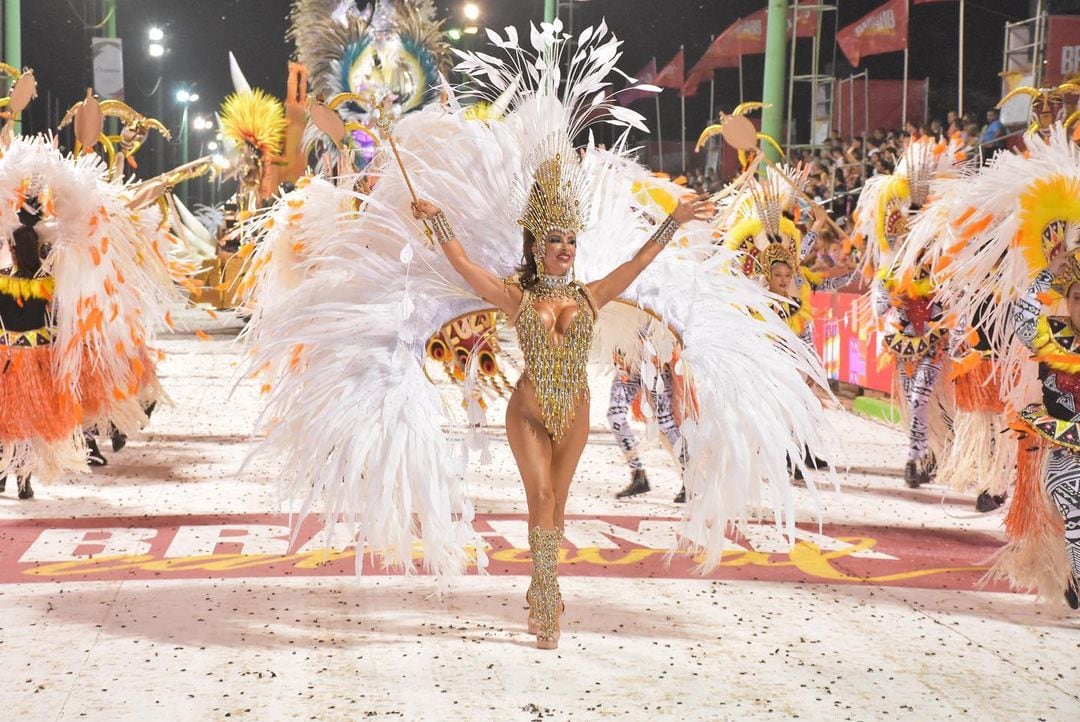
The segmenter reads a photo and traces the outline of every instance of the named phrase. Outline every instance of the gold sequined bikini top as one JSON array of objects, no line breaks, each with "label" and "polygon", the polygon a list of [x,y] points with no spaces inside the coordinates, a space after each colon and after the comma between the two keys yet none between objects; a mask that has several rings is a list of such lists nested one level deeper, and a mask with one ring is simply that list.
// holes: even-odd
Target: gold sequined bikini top
[{"label": "gold sequined bikini top", "polygon": [[[519,341],[525,360],[525,371],[522,377],[528,376],[533,386],[546,430],[553,440],[560,441],[574,420],[576,409],[583,396],[587,398],[589,393],[587,368],[596,316],[595,304],[587,287],[575,282],[556,286],[539,285],[531,289],[524,289],[521,303],[511,322],[517,329]],[[556,342],[537,310],[536,301],[542,299],[574,299],[579,307],[561,342]]]}]

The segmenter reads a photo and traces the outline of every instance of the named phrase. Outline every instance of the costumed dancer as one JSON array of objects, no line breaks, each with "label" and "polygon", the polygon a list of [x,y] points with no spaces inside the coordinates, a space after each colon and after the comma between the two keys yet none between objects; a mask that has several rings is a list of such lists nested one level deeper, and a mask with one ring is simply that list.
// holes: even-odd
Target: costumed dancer
[{"label": "costumed dancer", "polygon": [[[744,169],[743,177],[720,194],[733,194],[731,220],[717,224],[726,248],[738,252],[739,268],[746,276],[762,283],[772,296],[771,307],[797,336],[815,353],[812,295],[815,290],[832,291],[846,286],[857,272],[854,268],[829,277],[814,271],[806,263],[828,221],[825,208],[812,204],[813,223],[804,235],[795,222],[796,198],[807,177],[807,171],[785,166],[768,167],[764,178],[759,179]],[[803,463],[815,469],[827,467],[827,462],[807,452]],[[790,464],[794,480],[801,482],[804,478],[801,467]]]},{"label": "costumed dancer", "polygon": [[981,512],[992,511],[1001,505],[1014,475],[1017,446],[1006,437],[1005,407],[1001,386],[1001,369],[997,363],[993,309],[1000,307],[1000,296],[982,294],[976,306],[967,295],[972,284],[964,275],[968,272],[962,259],[969,251],[970,237],[962,234],[956,222],[969,207],[972,183],[978,183],[978,167],[963,166],[958,174],[931,180],[929,195],[935,200],[912,219],[907,236],[894,264],[898,276],[917,275],[930,268],[936,303],[946,310],[945,325],[948,331],[942,342],[949,360],[949,372],[943,382],[954,401],[951,430],[952,439],[940,461],[936,476],[956,491],[977,493],[976,509]]},{"label": "costumed dancer", "polygon": [[[616,494],[616,498],[627,498],[649,492],[651,487],[638,451],[638,443],[630,424],[631,415],[637,420],[655,424],[659,432],[666,440],[681,468],[685,468],[688,458],[688,451],[678,428],[686,412],[684,395],[688,390],[684,379],[675,379],[673,368],[678,364],[678,355],[661,363],[656,353],[650,353],[644,358],[629,358],[626,352],[618,351],[613,358],[615,372],[610,393],[607,417],[610,428],[625,457],[631,472],[631,482]],[[684,485],[674,497],[674,503],[681,504],[686,502],[686,490]],[[645,330],[645,347],[651,351],[651,343],[647,340],[649,333]],[[647,381],[643,381],[643,370],[646,375]]]},{"label": "costumed dancer", "polygon": [[[608,322],[624,308],[645,307],[682,337],[685,345],[676,370],[695,389],[698,411],[681,429],[692,452],[685,473],[687,515],[678,543],[708,571],[719,563],[730,522],[746,515],[768,492],[779,524],[792,536],[794,498],[783,457],[823,445],[824,415],[803,374],[825,386],[822,367],[772,310],[763,289],[729,270],[730,252],[713,248],[709,226],[693,220],[706,206],[688,202],[663,208],[633,193],[651,174],[628,158],[625,133],[611,152],[590,148],[581,162],[570,140],[599,120],[644,129],[641,116],[616,104],[605,80],[619,59],[618,42],[602,27],[583,30],[567,75],[561,23],[532,28],[532,51],[521,47],[513,28],[488,35],[509,59],[466,53],[457,69],[473,78],[483,99],[511,98],[501,122],[475,122],[464,109],[408,114],[383,138],[386,148],[371,163],[379,179],[371,193],[355,192],[365,210],[353,216],[335,256],[316,238],[310,252],[323,260],[292,292],[310,303],[276,305],[281,314],[252,319],[262,343],[253,352],[252,369],[277,361],[285,349],[300,349],[274,385],[264,417],[273,420],[259,449],[282,460],[284,490],[306,515],[317,503],[325,510],[328,540],[345,524],[361,571],[366,551],[386,564],[416,570],[415,553],[422,553],[423,566],[440,577],[487,565],[483,541],[472,528],[474,511],[463,484],[467,455],[454,454],[444,426],[452,409],[423,372],[426,341],[450,320],[494,306],[504,309],[518,330],[527,367],[508,407],[508,425],[527,490],[534,561],[530,616],[541,647],[556,645],[561,606],[557,569],[566,493],[588,431],[586,361],[638,343],[639,323]],[[442,252],[428,247],[413,212],[429,218]],[[422,201],[416,201],[394,158],[401,158]],[[469,407],[470,431],[483,422],[475,397]],[[673,213],[658,229],[644,217]],[[364,419],[371,432],[356,434],[356,419]],[[459,449],[474,451],[469,435]]]},{"label": "costumed dancer", "polygon": [[[1012,427],[1021,433],[1017,453],[1015,491],[1004,520],[1007,542],[987,578],[1004,578],[1017,588],[1035,590],[1043,599],[1066,599],[1071,606],[1077,607],[1076,581],[1080,572],[1080,435],[1076,410],[1080,401],[1080,350],[1075,342],[1080,313],[1080,272],[1074,259],[1080,243],[1080,153],[1060,121],[1025,138],[1024,153],[1000,153],[958,192],[950,223],[960,241],[946,257],[949,273],[943,289],[959,317],[982,317],[981,328],[991,348],[1008,419],[1016,415]],[[1041,403],[1029,403],[1039,394]]]},{"label": "costumed dancer", "polygon": [[[20,409],[5,416],[1,441],[0,476],[37,476],[45,483],[66,472],[85,470],[86,452],[78,427],[111,424],[125,432],[139,428],[146,419],[138,399],[146,371],[143,360],[148,352],[144,323],[163,314],[174,293],[164,262],[147,247],[138,216],[124,187],[108,181],[108,170],[96,155],[63,156],[46,138],[17,136],[4,147],[0,159],[0,232],[14,241],[18,280],[6,280],[8,295],[23,311],[13,323],[5,313],[4,323],[19,326],[43,325],[19,333],[5,349],[4,409]],[[41,221],[26,231],[28,206],[39,211]],[[41,259],[39,268],[29,261],[35,250]]]},{"label": "costumed dancer", "polygon": [[913,489],[930,481],[938,458],[943,457],[949,440],[951,419],[951,405],[948,390],[938,383],[947,359],[943,339],[948,332],[943,305],[937,300],[932,267],[916,249],[912,263],[902,269],[895,263],[898,250],[907,238],[910,222],[932,199],[929,194],[931,180],[957,173],[962,143],[958,138],[938,142],[922,137],[909,145],[893,174],[871,178],[865,187],[855,213],[856,244],[864,247],[864,268],[874,274],[871,293],[873,308],[884,343],[895,359],[899,378],[901,408],[907,418],[908,448],[904,482]]}]

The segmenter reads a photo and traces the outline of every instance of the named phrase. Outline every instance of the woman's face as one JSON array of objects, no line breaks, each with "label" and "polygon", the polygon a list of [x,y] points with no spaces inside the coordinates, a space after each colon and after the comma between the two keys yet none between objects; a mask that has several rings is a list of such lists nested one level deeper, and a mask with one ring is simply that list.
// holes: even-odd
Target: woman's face
[{"label": "woman's face", "polygon": [[575,233],[555,229],[548,232],[544,239],[545,244],[544,267],[544,272],[550,275],[562,276],[568,273],[573,266],[576,256],[576,245],[577,241]]},{"label": "woman's face", "polygon": [[1067,295],[1067,303],[1068,311],[1071,323],[1074,329],[1080,329],[1080,283],[1073,283],[1069,288]]},{"label": "woman's face", "polygon": [[775,294],[782,295],[787,295],[792,278],[792,269],[785,263],[776,262],[771,265],[768,280],[769,291]]}]

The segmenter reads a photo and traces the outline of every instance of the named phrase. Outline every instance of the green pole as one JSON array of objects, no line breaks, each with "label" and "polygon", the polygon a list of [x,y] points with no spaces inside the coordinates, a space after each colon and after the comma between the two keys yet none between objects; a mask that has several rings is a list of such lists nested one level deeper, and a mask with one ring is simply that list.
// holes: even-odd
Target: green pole
[{"label": "green pole", "polygon": [[[785,98],[787,19],[789,8],[789,0],[769,0],[767,18],[767,26],[764,87],[762,100],[766,104],[762,116],[762,132],[776,139],[781,137],[783,119],[785,115]],[[766,143],[764,150],[766,157],[774,161],[779,161],[779,156],[773,148]]]},{"label": "green pole", "polygon": [[[104,0],[104,9],[106,14],[105,37],[110,38],[117,38],[117,13],[118,9],[116,0]],[[115,118],[106,118],[106,132],[110,134],[115,134],[119,132],[119,120]]]},{"label": "green pole", "polygon": [[556,0],[545,0],[544,7],[544,18],[545,22],[553,22],[556,16]]},{"label": "green pole", "polygon": [[18,69],[22,70],[21,53],[21,0],[5,0],[4,11],[4,61]]},{"label": "green pole", "polygon": [[117,38],[117,5],[116,0],[105,0],[106,24],[105,29],[106,33],[105,37],[112,38]]}]

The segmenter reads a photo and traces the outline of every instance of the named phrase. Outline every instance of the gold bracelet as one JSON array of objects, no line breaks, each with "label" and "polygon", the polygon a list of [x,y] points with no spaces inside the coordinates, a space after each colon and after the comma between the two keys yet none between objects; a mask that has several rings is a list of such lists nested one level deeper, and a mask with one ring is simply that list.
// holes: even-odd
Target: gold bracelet
[{"label": "gold bracelet", "polygon": [[433,232],[440,245],[445,244],[455,239],[456,237],[444,213],[441,210],[429,219]]},{"label": "gold bracelet", "polygon": [[672,240],[680,224],[669,214],[654,233],[650,240],[663,248]]}]

